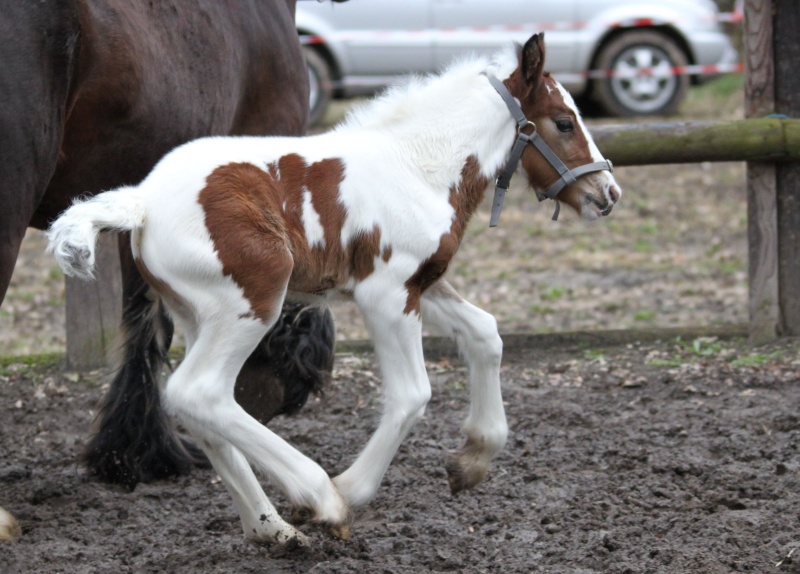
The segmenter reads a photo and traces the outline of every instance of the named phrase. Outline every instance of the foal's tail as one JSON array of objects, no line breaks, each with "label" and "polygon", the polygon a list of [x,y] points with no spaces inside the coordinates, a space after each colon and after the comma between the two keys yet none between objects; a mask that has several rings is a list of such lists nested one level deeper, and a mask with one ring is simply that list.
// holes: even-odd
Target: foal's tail
[{"label": "foal's tail", "polygon": [[145,217],[144,196],[138,187],[124,187],[113,191],[102,193],[89,199],[77,201],[54,221],[46,233],[49,240],[48,251],[53,253],[63,271],[67,275],[87,280],[94,278],[95,248],[99,232],[105,230],[130,231],[143,225]]}]

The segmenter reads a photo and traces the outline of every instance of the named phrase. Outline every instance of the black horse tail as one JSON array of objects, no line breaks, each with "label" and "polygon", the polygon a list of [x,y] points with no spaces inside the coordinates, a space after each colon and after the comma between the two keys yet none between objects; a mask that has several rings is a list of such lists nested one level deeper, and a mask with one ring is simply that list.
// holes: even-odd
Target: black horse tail
[{"label": "black horse tail", "polygon": [[169,365],[167,354],[173,334],[173,326],[160,300],[152,297],[149,287],[143,280],[125,301],[121,329],[122,344],[120,362],[99,410],[96,430],[83,454],[84,462],[91,473],[104,482],[122,484],[133,490],[138,483],[187,473],[194,465],[207,464],[204,455],[194,446],[178,438],[169,419],[161,406],[158,382],[162,370]]}]

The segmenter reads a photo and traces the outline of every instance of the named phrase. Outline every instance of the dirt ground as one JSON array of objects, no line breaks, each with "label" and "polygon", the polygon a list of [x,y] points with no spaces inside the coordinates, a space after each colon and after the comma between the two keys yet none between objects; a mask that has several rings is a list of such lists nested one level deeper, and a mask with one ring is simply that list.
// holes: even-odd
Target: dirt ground
[{"label": "dirt ground", "polygon": [[[0,376],[0,499],[22,522],[24,535],[0,546],[1,573],[209,572],[332,573],[358,572],[659,573],[800,572],[800,347],[795,339],[753,350],[737,340],[676,338],[603,347],[601,339],[575,339],[550,348],[554,339],[509,337],[502,382],[511,432],[506,448],[494,461],[487,481],[473,491],[450,496],[443,464],[444,453],[461,444],[459,428],[468,403],[465,369],[459,360],[431,353],[432,400],[426,414],[400,450],[374,502],[357,512],[351,540],[343,542],[310,527],[311,548],[294,552],[244,541],[231,499],[212,470],[195,470],[190,476],[139,486],[132,493],[91,481],[76,462],[101,391],[99,374],[80,375],[61,372],[57,361],[33,366],[7,361]],[[271,427],[334,474],[344,469],[374,428],[379,411],[377,367],[369,353],[339,353],[334,384],[297,416],[275,420]],[[283,496],[267,484],[267,492],[285,516],[291,512]]]}]

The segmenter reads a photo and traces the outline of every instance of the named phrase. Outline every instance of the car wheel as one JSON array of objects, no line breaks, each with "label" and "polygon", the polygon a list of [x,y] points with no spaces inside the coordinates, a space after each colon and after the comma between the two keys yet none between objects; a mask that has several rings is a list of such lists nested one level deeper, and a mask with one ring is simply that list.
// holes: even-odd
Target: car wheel
[{"label": "car wheel", "polygon": [[[611,72],[611,77],[595,80],[593,92],[596,100],[610,115],[621,116],[667,115],[674,113],[685,96],[689,85],[689,76],[675,74],[673,67],[688,65],[687,56],[673,40],[663,34],[653,31],[632,31],[620,35],[603,47],[596,60],[596,69]],[[642,74],[642,70],[651,70],[650,74]]]},{"label": "car wheel", "polygon": [[304,48],[309,76],[309,102],[310,106],[309,117],[309,127],[317,124],[323,117],[331,100],[333,92],[330,70],[324,58],[314,50],[310,48]]}]

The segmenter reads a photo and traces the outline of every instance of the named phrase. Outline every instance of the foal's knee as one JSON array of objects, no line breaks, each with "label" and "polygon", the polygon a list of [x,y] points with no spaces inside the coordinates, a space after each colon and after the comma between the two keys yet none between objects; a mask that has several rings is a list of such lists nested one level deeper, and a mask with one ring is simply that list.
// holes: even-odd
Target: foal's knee
[{"label": "foal's knee", "polygon": [[499,365],[502,359],[503,347],[503,343],[499,333],[497,322],[494,316],[479,309],[475,308],[475,312],[470,323],[470,328],[466,334],[464,343],[469,347],[470,354],[476,356],[480,356],[485,362]]}]

